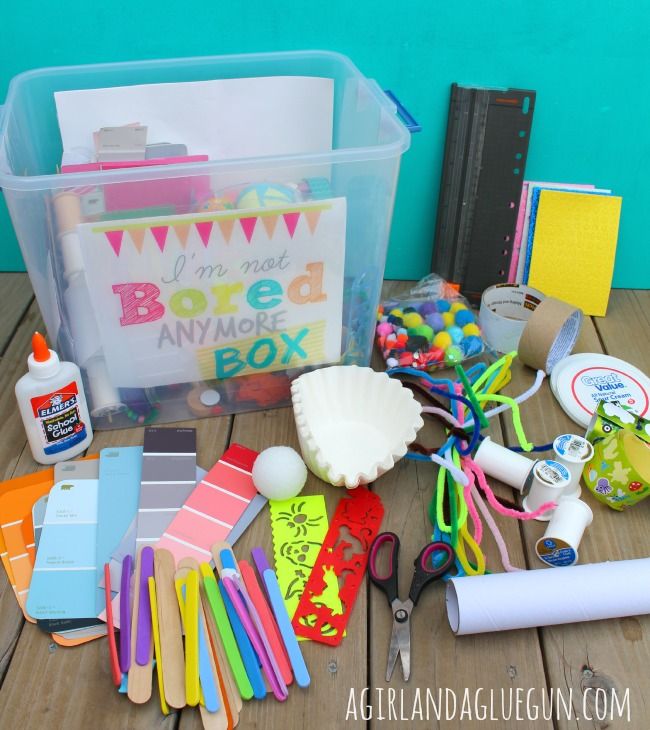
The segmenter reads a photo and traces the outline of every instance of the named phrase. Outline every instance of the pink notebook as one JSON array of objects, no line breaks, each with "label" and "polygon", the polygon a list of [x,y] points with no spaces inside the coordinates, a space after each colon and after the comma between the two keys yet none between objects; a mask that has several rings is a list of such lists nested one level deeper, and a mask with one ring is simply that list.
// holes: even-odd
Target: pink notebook
[{"label": "pink notebook", "polygon": [[234,443],[227,450],[191,493],[166,530],[156,547],[168,549],[174,556],[177,562],[184,557],[193,557],[200,562],[210,561],[211,557],[210,547],[217,541],[225,539],[253,499],[258,493],[254,486],[251,474],[253,464],[259,453]]}]

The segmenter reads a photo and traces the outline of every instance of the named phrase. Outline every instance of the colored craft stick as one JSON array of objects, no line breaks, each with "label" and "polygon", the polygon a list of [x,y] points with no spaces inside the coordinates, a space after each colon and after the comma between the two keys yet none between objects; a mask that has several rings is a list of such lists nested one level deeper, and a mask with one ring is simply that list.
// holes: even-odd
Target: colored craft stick
[{"label": "colored craft stick", "polygon": [[123,672],[128,672],[131,662],[131,646],[130,623],[131,619],[130,612],[131,606],[130,593],[130,589],[132,565],[132,557],[128,555],[123,559],[122,566],[120,600],[120,667]]},{"label": "colored craft stick", "polygon": [[251,644],[261,664],[263,672],[271,686],[272,691],[274,695],[278,700],[283,701],[287,698],[286,685],[283,690],[277,679],[267,653],[258,632],[247,611],[246,606],[239,590],[235,579],[224,575],[222,582],[225,589],[239,618]]},{"label": "colored craft stick", "polygon": [[[202,610],[199,601],[198,572],[194,569],[181,569],[175,575],[186,573],[185,578],[176,578],[176,587],[186,638],[185,650],[186,658],[186,693],[188,705],[194,706],[200,702],[209,712],[216,712],[220,709],[219,694],[216,684],[216,678],[211,665],[206,629],[203,624]],[[187,632],[193,609],[191,604],[193,599],[188,595],[192,589],[188,585],[196,579],[196,591],[197,643],[197,651],[198,655],[195,661],[190,661],[192,638]],[[198,669],[198,675],[194,675],[194,667]],[[196,697],[200,698],[194,703]]]},{"label": "colored craft stick", "polygon": [[169,715],[169,710],[166,701],[164,692],[163,681],[162,653],[160,643],[160,636],[158,624],[158,612],[155,581],[151,575],[148,579],[148,590],[150,601],[151,610],[152,628],[154,644],[154,649],[156,661],[156,670],[161,709],[164,715]]},{"label": "colored craft stick", "polygon": [[221,638],[226,655],[241,697],[247,700],[253,698],[253,689],[247,673],[231,626],[229,622],[225,606],[212,569],[208,563],[202,563],[200,567],[205,593],[215,622]]},{"label": "colored craft stick", "polygon": [[241,621],[222,580],[219,580],[218,585],[228,618],[231,626],[251,685],[253,690],[253,695],[258,699],[262,699],[266,696],[267,692],[258,662],[258,658],[254,650],[247,633]]},{"label": "colored craft stick", "polygon": [[186,577],[185,586],[185,606],[184,617],[185,639],[185,674],[187,703],[192,706],[196,706],[199,702],[199,646],[198,623],[198,607],[199,593],[198,574],[194,571],[190,571]]},{"label": "colored craft stick", "polygon": [[113,681],[116,687],[120,687],[122,678],[119,664],[113,619],[113,615],[111,602],[110,567],[107,562],[104,566],[104,575],[106,606],[106,621],[108,630],[107,634],[108,642],[110,667]]},{"label": "colored craft stick", "polygon": [[151,629],[151,613],[150,600],[148,586],[148,579],[154,575],[154,552],[152,548],[148,546],[142,549],[141,556],[140,582],[138,616],[136,644],[136,663],[142,666],[148,664],[150,657]]},{"label": "colored craft stick", "polygon": [[310,676],[284,603],[276,575],[269,565],[265,554],[262,548],[254,548],[251,552],[259,574],[263,581],[291,664],[296,682],[301,687],[307,687],[310,683]]},{"label": "colored craft stick", "polygon": [[184,707],[186,703],[184,673],[184,655],[181,622],[174,581],[175,563],[172,555],[168,550],[156,549],[154,558],[156,589],[158,608],[158,623],[160,635],[161,652],[163,659],[163,682],[166,700],[169,705],[177,709]]},{"label": "colored craft stick", "polygon": [[240,560],[238,564],[240,573],[247,592],[256,609],[264,628],[269,644],[277,663],[284,682],[288,685],[293,682],[293,675],[287,653],[283,643],[281,635],[270,606],[265,597],[256,577],[252,566],[246,560]]},{"label": "colored craft stick", "polygon": [[[255,638],[261,646],[262,652],[255,648],[276,697],[282,702],[288,695],[287,687],[274,654],[259,614],[242,581],[241,576],[237,570],[235,557],[230,546],[221,551],[222,578],[226,576],[234,583],[238,593],[238,599],[235,603],[236,609],[238,602],[246,615],[242,620],[252,642],[255,646]],[[255,637],[250,633],[251,627],[257,636]]]},{"label": "colored craft stick", "polygon": [[[137,704],[145,703],[151,698],[152,686],[153,642],[150,631],[150,640],[147,649],[147,663],[143,666],[132,660],[128,674],[127,693],[130,700]],[[135,567],[134,590],[133,608],[131,622],[131,652],[132,658],[136,653],[136,648],[140,600],[141,580],[142,549],[137,551]],[[148,581],[144,589],[148,592]]]}]

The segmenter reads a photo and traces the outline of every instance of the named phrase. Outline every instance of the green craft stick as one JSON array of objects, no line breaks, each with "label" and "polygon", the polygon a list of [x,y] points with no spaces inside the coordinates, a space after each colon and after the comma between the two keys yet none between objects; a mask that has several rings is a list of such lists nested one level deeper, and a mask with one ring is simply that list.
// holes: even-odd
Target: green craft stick
[{"label": "green craft stick", "polygon": [[455,370],[464,387],[465,393],[477,412],[481,428],[487,428],[489,424],[488,420],[484,413],[482,408],[479,403],[472,387],[468,379],[464,370],[461,365],[456,365]]},{"label": "green craft stick", "polygon": [[224,648],[240,694],[243,699],[248,700],[253,697],[253,689],[247,674],[239,651],[213,571],[208,563],[201,563],[200,568],[203,579],[203,583],[208,601],[223,643]]}]

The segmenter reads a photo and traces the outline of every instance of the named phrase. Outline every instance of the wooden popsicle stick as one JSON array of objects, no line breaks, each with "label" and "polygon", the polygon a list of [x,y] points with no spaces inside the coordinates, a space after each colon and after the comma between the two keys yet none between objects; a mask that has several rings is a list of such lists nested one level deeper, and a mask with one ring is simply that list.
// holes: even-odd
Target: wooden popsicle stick
[{"label": "wooden popsicle stick", "polygon": [[174,558],[169,551],[162,549],[156,549],[154,557],[154,569],[158,607],[158,620],[161,648],[164,692],[167,703],[171,707],[179,709],[186,705],[184,669],[184,655],[180,613],[176,595],[174,578],[175,568]]},{"label": "wooden popsicle stick", "polygon": [[[131,661],[128,673],[128,682],[127,695],[132,702],[139,704],[145,703],[150,699],[152,692],[153,645],[153,636],[150,637],[149,659],[147,664],[139,665],[136,661]],[[137,552],[136,560],[133,603],[131,622],[131,657],[135,656],[136,649],[139,602],[141,557],[142,547]]]},{"label": "wooden popsicle stick", "polygon": [[199,601],[198,607],[199,617],[199,622],[202,628],[204,635],[209,639],[206,643],[208,651],[210,663],[213,675],[217,680],[215,683],[219,697],[220,706],[218,712],[209,712],[202,703],[199,707],[202,723],[205,730],[233,730],[235,723],[234,723],[230,707],[222,689],[222,680],[219,674],[216,659],[213,652],[207,623],[202,601]]},{"label": "wooden popsicle stick", "polygon": [[[217,572],[221,577],[222,567],[222,563],[221,559],[220,554],[222,550],[226,550],[230,552],[234,559],[234,554],[232,550],[232,546],[226,540],[222,540],[214,543],[211,548],[211,551]],[[234,561],[236,566],[237,563],[236,558]]]},{"label": "wooden popsicle stick", "polygon": [[[222,695],[225,691],[227,704],[232,715],[233,725],[237,726],[239,715],[243,706],[243,702],[229,664],[213,614],[209,607],[208,600],[202,585],[200,585],[200,598],[209,631],[210,638],[215,651],[215,659],[222,686]],[[193,558],[188,557],[181,560],[178,565],[194,570],[199,570],[199,563]]]},{"label": "wooden popsicle stick", "polygon": [[152,632],[154,643],[154,655],[156,659],[156,671],[161,709],[164,715],[169,715],[169,709],[166,702],[164,693],[162,667],[162,659],[160,647],[160,638],[158,624],[157,601],[155,585],[155,581],[153,577],[149,576],[148,581],[152,621]]}]

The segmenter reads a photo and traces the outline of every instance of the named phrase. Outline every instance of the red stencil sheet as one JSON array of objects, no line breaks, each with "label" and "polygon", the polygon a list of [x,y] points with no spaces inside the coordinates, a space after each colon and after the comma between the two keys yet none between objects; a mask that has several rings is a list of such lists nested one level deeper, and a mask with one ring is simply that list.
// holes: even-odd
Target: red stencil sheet
[{"label": "red stencil sheet", "polygon": [[[292,624],[297,635],[330,645],[337,645],[341,642],[365,572],[371,543],[379,532],[384,512],[380,498],[366,488],[358,487],[340,500],[329,528],[294,615]],[[335,613],[319,600],[332,580],[338,581],[342,613]]]}]

